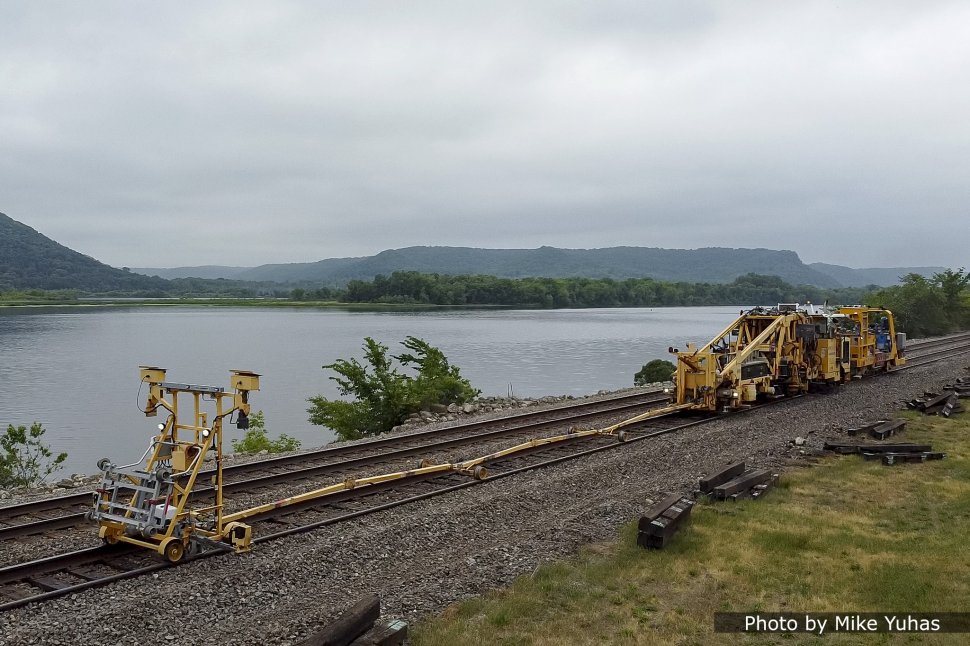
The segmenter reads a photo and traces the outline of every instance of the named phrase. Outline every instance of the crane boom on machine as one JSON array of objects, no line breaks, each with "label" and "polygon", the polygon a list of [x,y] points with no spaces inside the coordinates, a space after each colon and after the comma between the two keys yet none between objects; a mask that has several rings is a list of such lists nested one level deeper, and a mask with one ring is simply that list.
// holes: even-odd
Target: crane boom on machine
[{"label": "crane boom on machine", "polygon": [[836,308],[794,304],[781,304],[773,308],[757,308],[744,312],[701,349],[688,342],[685,351],[669,348],[677,358],[674,397],[676,405],[689,405],[690,409],[716,412],[741,408],[761,399],[792,395],[830,387],[875,370],[889,370],[904,364],[905,334],[896,332],[893,314],[887,309],[858,306]]}]

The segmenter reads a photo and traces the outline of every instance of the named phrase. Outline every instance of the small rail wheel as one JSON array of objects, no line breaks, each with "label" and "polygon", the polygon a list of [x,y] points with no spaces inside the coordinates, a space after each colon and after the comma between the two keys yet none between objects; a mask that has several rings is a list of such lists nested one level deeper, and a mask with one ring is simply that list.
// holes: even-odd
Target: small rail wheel
[{"label": "small rail wheel", "polygon": [[485,480],[488,476],[488,472],[487,468],[481,465],[476,465],[473,470],[473,477],[478,480]]},{"label": "small rail wheel", "polygon": [[623,430],[617,432],[616,437],[617,441],[621,443],[625,443],[628,439],[628,435],[625,430],[624,432]]},{"label": "small rail wheel", "polygon": [[164,546],[163,549],[164,555],[167,560],[173,563],[177,563],[182,560],[185,554],[185,547],[181,540],[182,539],[170,538]]},{"label": "small rail wheel", "polygon": [[102,471],[111,463],[110,458],[106,457],[103,457],[97,461],[96,465],[98,469]]},{"label": "small rail wheel", "polygon": [[419,464],[419,468],[426,468],[432,466],[433,466],[432,461],[429,459],[425,458],[420,460]]}]

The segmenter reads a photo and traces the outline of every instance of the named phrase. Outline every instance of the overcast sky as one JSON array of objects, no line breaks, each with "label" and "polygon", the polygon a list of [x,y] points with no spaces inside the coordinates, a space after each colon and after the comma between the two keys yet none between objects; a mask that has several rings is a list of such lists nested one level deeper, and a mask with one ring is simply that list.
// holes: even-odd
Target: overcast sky
[{"label": "overcast sky", "polygon": [[715,246],[793,249],[804,259],[854,266],[970,265],[970,2],[692,2],[688,1],[502,2],[48,2],[4,0],[0,7],[0,211],[64,244],[115,266],[246,265],[365,255],[415,244],[501,248],[641,246],[688,248]]}]

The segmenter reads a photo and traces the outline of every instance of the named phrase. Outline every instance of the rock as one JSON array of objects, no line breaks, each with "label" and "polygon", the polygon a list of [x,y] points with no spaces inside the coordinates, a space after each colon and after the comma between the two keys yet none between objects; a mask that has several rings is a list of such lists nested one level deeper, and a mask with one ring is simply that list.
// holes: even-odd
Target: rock
[{"label": "rock", "polygon": [[265,449],[258,452],[257,455],[266,455],[270,452],[269,451]]},{"label": "rock", "polygon": [[806,443],[806,439],[800,436],[799,436],[794,439],[794,444],[797,446],[802,446]]},{"label": "rock", "polygon": [[453,413],[451,414],[457,413],[459,409],[458,405],[454,403],[451,403],[447,405],[446,410],[448,413]]},{"label": "rock", "polygon": [[465,403],[462,407],[462,412],[469,414],[475,412],[478,408],[477,404]]},{"label": "rock", "polygon": [[0,499],[10,499],[12,496],[8,491],[4,490],[0,490]]},{"label": "rock", "polygon": [[404,425],[396,425],[391,428],[391,433],[396,433],[401,431],[404,429]]},{"label": "rock", "polygon": [[444,413],[448,412],[448,406],[441,404],[431,404],[430,408],[431,412],[436,413]]},{"label": "rock", "polygon": [[421,410],[419,414],[421,419],[424,421],[431,421],[435,419],[434,415],[428,411]]},{"label": "rock", "polygon": [[58,481],[55,486],[63,488],[75,488],[80,485],[71,479],[63,479]]}]

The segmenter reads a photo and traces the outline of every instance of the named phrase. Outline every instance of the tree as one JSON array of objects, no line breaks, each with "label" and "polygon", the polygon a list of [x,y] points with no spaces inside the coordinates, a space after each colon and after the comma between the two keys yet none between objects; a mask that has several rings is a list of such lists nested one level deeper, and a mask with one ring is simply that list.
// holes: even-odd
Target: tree
[{"label": "tree", "polygon": [[[416,337],[408,336],[401,344],[411,352],[395,357],[388,357],[388,348],[369,337],[365,337],[363,346],[366,365],[353,358],[349,360],[340,359],[322,367],[338,373],[330,377],[337,385],[341,395],[354,397],[353,401],[331,400],[321,396],[310,397],[309,420],[313,424],[329,426],[341,439],[353,439],[380,434],[403,422],[408,415],[436,404],[464,403],[481,393],[461,376],[459,368],[450,365],[444,354],[437,348]],[[414,377],[400,373],[391,360],[396,359],[402,366],[415,368],[418,374]]]},{"label": "tree", "polygon": [[654,359],[643,366],[634,376],[634,386],[643,386],[650,383],[669,381],[672,377],[676,370],[676,366],[669,361],[660,359]]},{"label": "tree", "polygon": [[403,366],[413,366],[417,371],[417,377],[410,382],[411,396],[408,402],[412,412],[436,404],[460,404],[470,400],[480,394],[479,390],[473,388],[467,380],[461,377],[459,367],[451,365],[441,350],[416,337],[408,336],[401,344],[415,354],[404,353],[395,357]]},{"label": "tree", "polygon": [[261,410],[249,415],[249,426],[242,440],[232,440],[232,450],[237,453],[258,453],[265,450],[269,453],[278,453],[297,450],[301,445],[300,441],[283,433],[277,440],[270,440],[265,425],[264,412]]},{"label": "tree", "polygon": [[901,284],[877,292],[868,300],[893,311],[897,318],[897,328],[913,337],[939,335],[970,326],[970,308],[967,304],[966,293],[970,278],[962,268],[956,271],[950,270],[935,274],[930,280],[914,272],[902,277]]},{"label": "tree", "polygon": [[34,422],[29,429],[23,425],[17,426],[9,425],[4,435],[0,437],[0,485],[10,486],[29,487],[42,482],[53,473],[60,469],[67,456],[66,451],[55,455],[40,439],[46,431],[39,422]]}]

